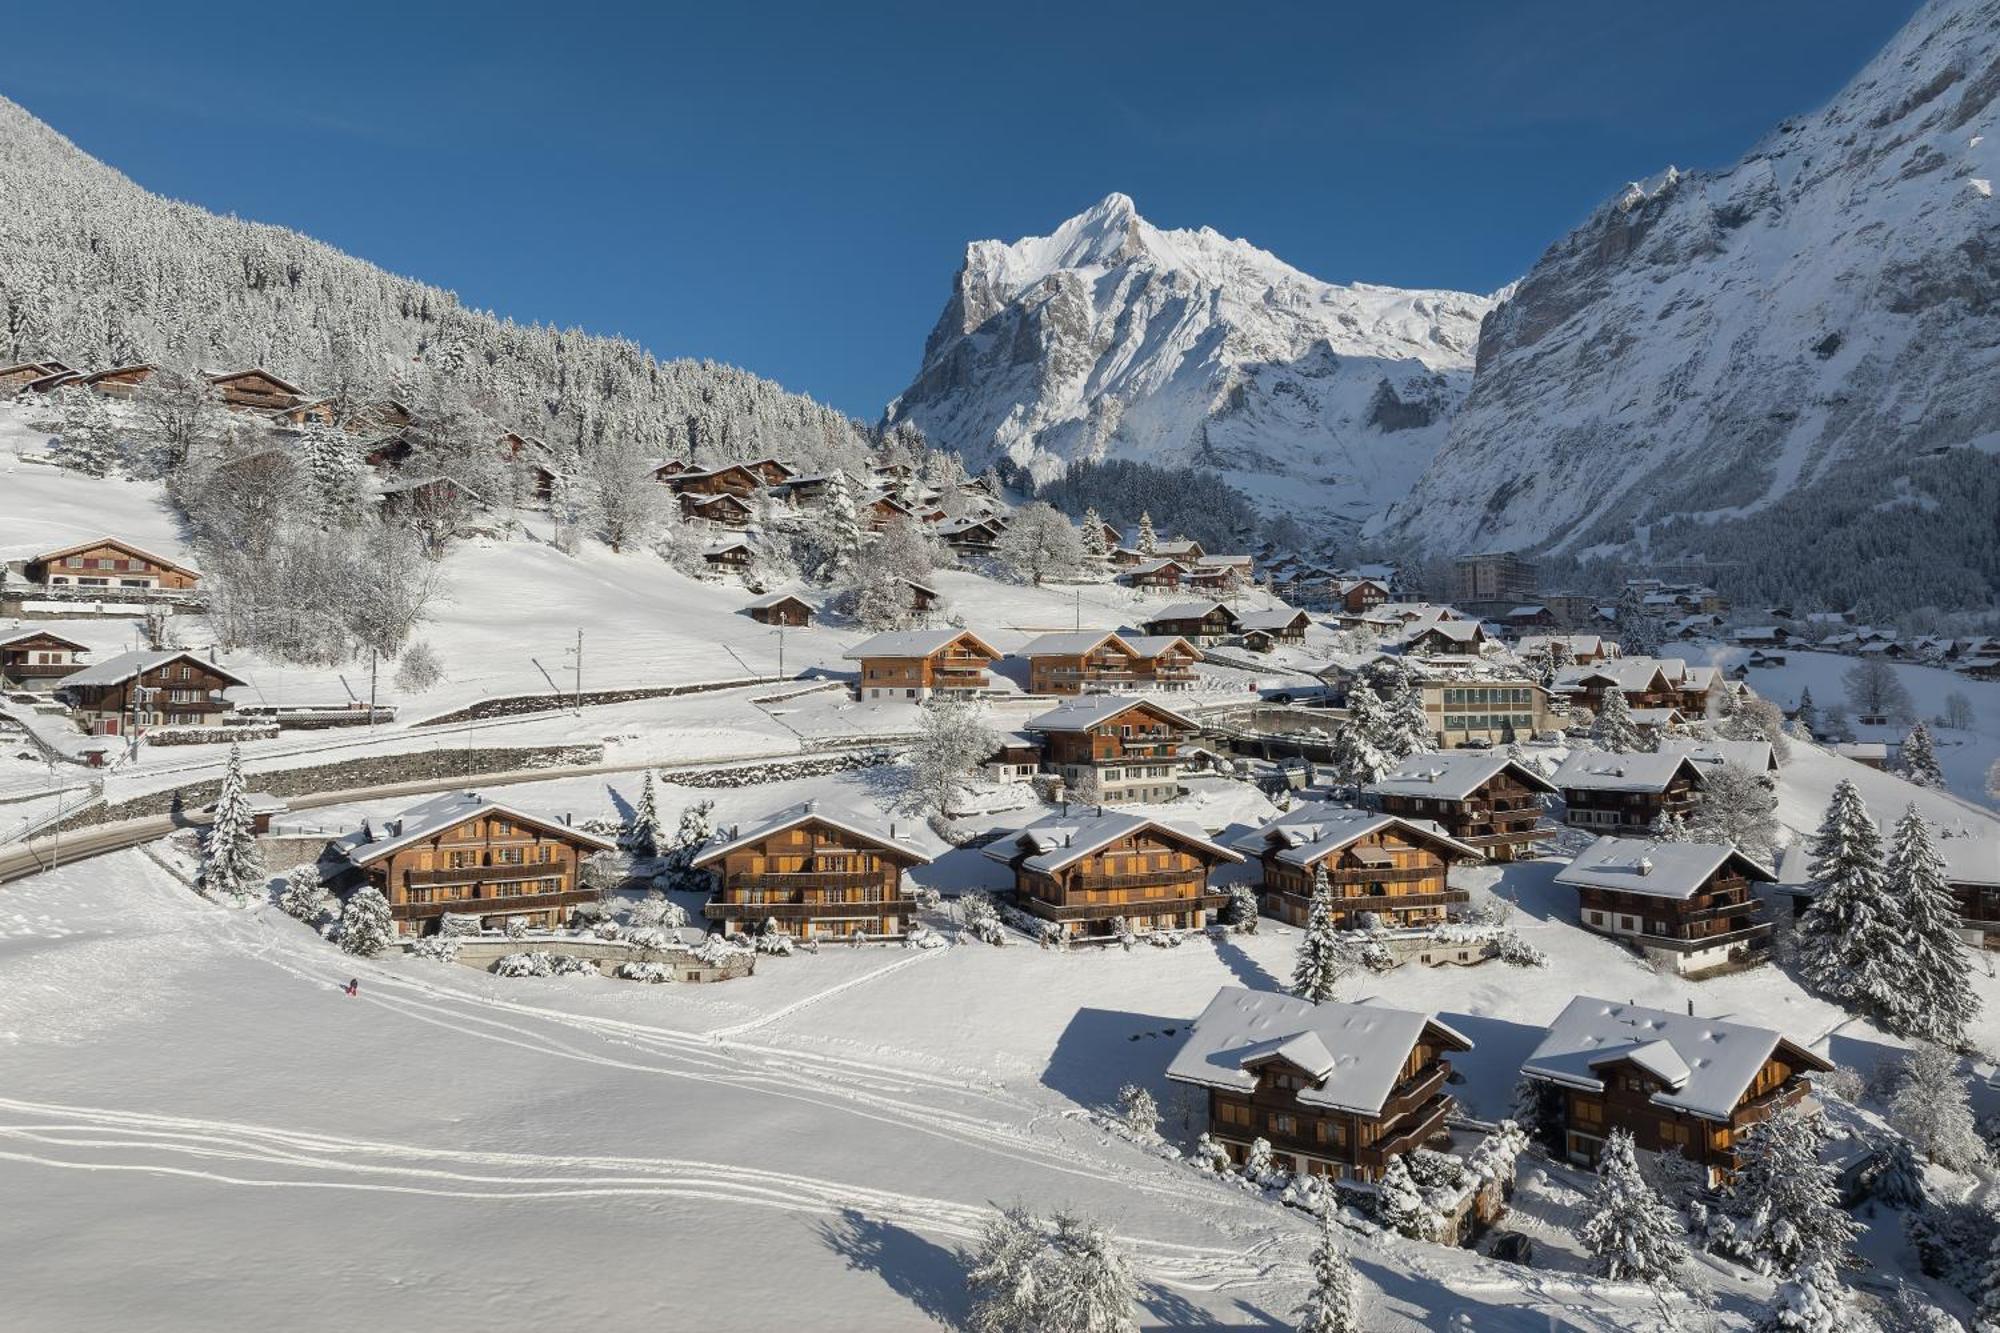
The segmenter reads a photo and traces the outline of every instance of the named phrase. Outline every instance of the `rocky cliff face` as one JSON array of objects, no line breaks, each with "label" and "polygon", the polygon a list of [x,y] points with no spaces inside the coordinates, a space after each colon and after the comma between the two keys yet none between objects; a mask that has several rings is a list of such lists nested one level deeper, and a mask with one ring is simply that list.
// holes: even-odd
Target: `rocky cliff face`
[{"label": "rocky cliff face", "polygon": [[1467,390],[1476,330],[1492,301],[1464,293],[1324,284],[1253,246],[1209,231],[1166,231],[1144,221],[1126,196],[1113,194],[1044,237],[972,243],[914,382],[887,410],[890,421],[914,421],[936,442],[958,448],[975,468],[1002,454],[1047,478],[1073,461],[1115,456],[1215,468],[1265,503],[1359,522],[1405,492],[1442,442],[1450,414]]},{"label": "rocky cliff face", "polygon": [[1782,500],[1872,486],[1892,502],[1898,475],[1882,463],[1962,448],[2000,450],[2000,213],[1990,191],[2000,168],[1994,100],[2000,89],[2000,0],[1932,0],[1826,109],[1781,125],[1733,168],[1711,174],[1668,171],[1619,195],[1550,249],[1481,327],[1473,389],[1451,424],[1448,441],[1414,489],[1373,531],[1439,548],[1643,549],[1655,523],[1678,516],[1727,530]]}]

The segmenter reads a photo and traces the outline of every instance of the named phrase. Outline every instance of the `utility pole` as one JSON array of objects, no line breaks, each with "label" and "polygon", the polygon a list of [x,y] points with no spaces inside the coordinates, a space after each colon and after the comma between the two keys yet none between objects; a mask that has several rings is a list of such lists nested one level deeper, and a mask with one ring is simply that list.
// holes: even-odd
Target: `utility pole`
[{"label": "utility pole", "polygon": [[370,687],[368,703],[368,717],[367,725],[372,733],[376,716],[377,694],[377,668],[378,650],[371,645],[370,654]]},{"label": "utility pole", "polygon": [[1081,584],[1075,588],[1075,611],[1074,628],[1080,632],[1081,610]]},{"label": "utility pole", "polygon": [[778,674],[781,678],[785,677],[784,656],[785,628],[780,627],[769,632],[775,634],[778,640]]},{"label": "utility pole", "polygon": [[574,688],[573,697],[575,714],[581,716],[581,669],[583,654],[583,632],[579,626],[576,633],[576,643],[574,649]]}]

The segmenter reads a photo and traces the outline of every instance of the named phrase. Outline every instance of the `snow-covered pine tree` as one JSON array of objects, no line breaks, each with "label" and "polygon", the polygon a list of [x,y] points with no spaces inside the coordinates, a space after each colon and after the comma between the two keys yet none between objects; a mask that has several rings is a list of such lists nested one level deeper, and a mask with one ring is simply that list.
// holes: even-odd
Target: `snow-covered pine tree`
[{"label": "snow-covered pine tree", "polygon": [[1365,682],[1357,681],[1349,689],[1347,700],[1348,717],[1334,732],[1330,749],[1330,765],[1340,783],[1357,788],[1377,781],[1392,765],[1392,759],[1381,749],[1381,738],[1385,730],[1383,705],[1373,689]]},{"label": "snow-covered pine tree", "polygon": [[1045,1296],[1040,1327],[1052,1333],[1134,1333],[1137,1327],[1133,1312],[1137,1299],[1137,1285],[1127,1258],[1107,1228],[1094,1220],[1067,1212],[1059,1212],[1054,1217],[1053,1260],[1042,1288]]},{"label": "snow-covered pine tree", "polygon": [[1819,725],[1819,713],[1808,686],[1802,689],[1793,720],[1808,739],[1813,738]]},{"label": "snow-covered pine tree", "polygon": [[972,1299],[970,1326],[977,1333],[1023,1333],[1034,1328],[1044,1301],[1041,1286],[1047,1242],[1038,1219],[1019,1203],[1009,1206],[987,1222],[968,1271],[967,1280]]},{"label": "snow-covered pine tree", "polygon": [[1149,1090],[1136,1084],[1127,1084],[1120,1089],[1118,1100],[1120,1119],[1133,1134],[1149,1139],[1158,1137],[1160,1115],[1157,1103]]},{"label": "snow-covered pine tree", "polygon": [[1962,938],[1963,924],[1956,898],[1946,880],[1946,867],[1933,842],[1930,828],[1913,803],[1894,827],[1885,868],[1888,896],[1900,906],[1908,966],[1900,979],[1906,1000],[1897,1010],[1904,1023],[1898,1034],[1954,1047],[1963,1043],[1967,1027],[1979,1008],[1979,999],[1970,984],[1970,960]]},{"label": "snow-covered pine tree", "polygon": [[1913,1048],[1904,1068],[1904,1081],[1890,1100],[1889,1121],[1932,1161],[1951,1170],[1968,1171],[1987,1163],[1990,1155],[1978,1132],[1965,1085],[1958,1075],[1958,1055],[1931,1042],[1921,1041]]},{"label": "snow-covered pine tree", "polygon": [[820,559],[816,573],[822,583],[834,583],[845,577],[854,567],[859,558],[862,545],[861,529],[848,479],[843,471],[836,468],[829,477],[815,530],[815,545]]},{"label": "snow-covered pine tree", "polygon": [[1636,1281],[1663,1286],[1672,1283],[1685,1259],[1684,1228],[1675,1210],[1660,1198],[1639,1172],[1630,1132],[1615,1128],[1606,1140],[1598,1166],[1598,1180],[1577,1238],[1586,1250],[1596,1258],[1598,1274],[1615,1281]]},{"label": "snow-covered pine tree", "polygon": [[278,900],[281,910],[301,921],[310,922],[318,918],[324,909],[326,894],[317,865],[302,862],[288,871]]},{"label": "snow-covered pine tree", "polygon": [[63,468],[92,476],[105,476],[117,461],[116,437],[108,409],[102,397],[86,388],[73,385],[56,390],[59,412],[58,434],[50,443],[47,454]]},{"label": "snow-covered pine tree", "polygon": [[1228,886],[1229,903],[1224,912],[1224,923],[1246,933],[1256,933],[1260,910],[1260,906],[1255,889],[1248,884],[1239,882]]},{"label": "snow-covered pine tree", "polygon": [[1415,754],[1430,752],[1436,748],[1434,734],[1424,709],[1421,691],[1417,684],[1414,673],[1400,663],[1396,663],[1394,668],[1383,672],[1378,692],[1379,708],[1374,719],[1378,747],[1392,764]]},{"label": "snow-covered pine tree", "polygon": [[671,847],[667,854],[669,869],[677,874],[687,871],[692,861],[713,834],[713,800],[702,800],[684,807],[678,821]]},{"label": "snow-covered pine tree", "polygon": [[1435,1210],[1431,1209],[1410,1173],[1402,1155],[1390,1156],[1378,1183],[1376,1200],[1377,1220],[1383,1225],[1413,1239],[1430,1240],[1435,1233]]},{"label": "snow-covered pine tree", "polygon": [[389,904],[381,890],[372,885],[364,885],[350,896],[341,912],[339,940],[340,947],[349,954],[365,957],[375,957],[391,946],[396,932]]},{"label": "snow-covered pine tree", "polygon": [[363,496],[363,465],[346,430],[330,424],[314,421],[302,428],[296,448],[296,461],[306,492],[306,501],[320,526],[339,529],[349,526],[359,514]]},{"label": "snow-covered pine tree", "polygon": [[1337,1208],[1329,1205],[1320,1210],[1318,1236],[1310,1257],[1314,1286],[1299,1311],[1298,1333],[1360,1333],[1354,1272],[1338,1240]]},{"label": "snow-covered pine tree", "polygon": [[664,833],[658,809],[654,771],[649,769],[644,772],[639,797],[626,830],[625,845],[637,857],[648,858],[658,856]]},{"label": "snow-covered pine tree", "polygon": [[1334,923],[1332,890],[1324,861],[1314,868],[1307,921],[1294,966],[1291,989],[1294,995],[1315,1004],[1323,1003],[1333,998],[1339,983],[1353,968],[1353,956]]},{"label": "snow-covered pine tree", "polygon": [[1805,1265],[1779,1284],[1771,1302],[1756,1325],[1757,1333],[1859,1333],[1874,1326],[1871,1320],[1865,1324],[1855,1311],[1848,1293],[1838,1280],[1831,1262],[1819,1261]]},{"label": "snow-covered pine tree", "polygon": [[1901,905],[1889,896],[1883,865],[1880,832],[1852,782],[1843,778],[1837,785],[1811,847],[1810,878],[1819,890],[1798,924],[1801,970],[1820,991],[1880,1022],[1900,1025],[1907,1001],[1903,981],[1910,962]]},{"label": "snow-covered pine tree", "polygon": [[1649,835],[1657,841],[1671,843],[1685,843],[1698,841],[1686,818],[1676,811],[1664,811],[1654,821],[1649,830]]},{"label": "snow-covered pine tree", "polygon": [[1945,780],[1936,756],[1934,740],[1927,724],[1920,720],[1913,725],[1902,743],[1900,758],[1900,772],[1905,779],[1919,786],[1940,789],[1945,786]]},{"label": "snow-covered pine tree", "polygon": [[1093,505],[1085,509],[1081,538],[1084,556],[1094,566],[1101,565],[1109,556],[1103,534],[1103,521],[1099,512]]},{"label": "snow-covered pine tree", "polygon": [[1606,751],[1623,752],[1635,752],[1645,749],[1639,728],[1633,720],[1624,692],[1620,687],[1613,685],[1606,688],[1601,698],[1600,707],[1592,726],[1592,736]]},{"label": "snow-covered pine tree", "polygon": [[1142,512],[1137,535],[1137,549],[1141,555],[1152,556],[1155,552],[1157,545],[1157,536],[1150,513],[1150,511]]},{"label": "snow-covered pine tree", "polygon": [[1816,1118],[1786,1106],[1750,1129],[1739,1144],[1739,1171],[1725,1188],[1724,1202],[1736,1225],[1736,1241],[1748,1261],[1762,1273],[1788,1272],[1813,1262],[1841,1263],[1856,1234],[1856,1223],[1841,1208],[1835,1168],[1820,1159],[1821,1130]]},{"label": "snow-covered pine tree", "polygon": [[262,889],[265,875],[247,799],[239,745],[232,744],[211,824],[205,838],[198,882],[203,892],[213,898],[227,898],[239,906],[247,905]]}]

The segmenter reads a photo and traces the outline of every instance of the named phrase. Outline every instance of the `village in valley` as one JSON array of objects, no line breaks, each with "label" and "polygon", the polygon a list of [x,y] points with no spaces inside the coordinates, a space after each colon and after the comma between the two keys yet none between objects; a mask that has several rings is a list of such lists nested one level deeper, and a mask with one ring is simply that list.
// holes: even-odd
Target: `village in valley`
[{"label": "village in valley", "polygon": [[[187,376],[147,364],[92,372],[45,360],[0,368],[7,515],[0,918],[17,938],[90,939],[116,970],[172,967],[174,1004],[294,1008],[316,994],[386,1006],[377,1038],[351,1030],[370,1011],[329,1006],[353,1059],[340,1094],[375,1101],[395,1085],[368,1042],[413,1042],[427,1064],[488,1059],[407,1024],[444,1022],[559,1059],[553,1033],[645,1052],[642,1072],[807,1087],[832,1144],[852,1115],[940,1126],[1026,1168],[938,1200],[881,1206],[1018,1274],[972,1281],[988,1318],[1048,1318],[1001,1308],[1085,1253],[1150,1306],[1311,1282],[1341,1250],[1414,1327],[1692,1327],[1660,1305],[1690,1298],[1710,1328],[1779,1304],[1859,1298],[1884,1311],[1970,1319],[1990,1288],[1982,1237],[2000,928],[2000,638],[1894,635],[1820,608],[1740,607],[1674,569],[1596,597],[1543,591],[1530,559],[1472,552],[1423,585],[1387,564],[1331,569],[1275,544],[1216,551],[1134,514],[1067,516],[902,435],[859,470],[777,455],[646,458],[621,544],[582,516],[576,458],[507,428],[440,468],[438,436],[397,397],[318,397],[264,368]],[[355,628],[344,652],[267,624],[269,563],[313,558],[269,512],[289,504],[414,534],[397,587],[360,591],[398,624]],[[240,1105],[204,1131],[149,1129],[127,1169],[172,1171],[215,1132],[246,1137],[239,1172],[274,1169]],[[7,1104],[50,1160],[83,1162],[100,1112],[25,1098],[25,1079]],[[206,476],[196,514],[134,464],[166,421]],[[863,1242],[876,1175],[838,1153],[810,1164]],[[61,970],[9,1013],[18,1032],[84,999]],[[136,1080],[174,1090],[190,1071],[110,1036]],[[1322,1236],[1310,1262],[1234,1249],[1255,1234]],[[263,564],[204,569],[212,522]],[[618,1189],[673,1191],[665,1165],[623,1164]],[[268,1058],[254,1028],[222,1036],[232,1060]],[[494,1188],[523,1193],[549,1168],[519,1159]],[[1195,1215],[1126,1214],[1127,1191]],[[1438,1285],[1397,1291],[1386,1273],[1408,1270]],[[330,1143],[310,1171],[338,1181]]]}]

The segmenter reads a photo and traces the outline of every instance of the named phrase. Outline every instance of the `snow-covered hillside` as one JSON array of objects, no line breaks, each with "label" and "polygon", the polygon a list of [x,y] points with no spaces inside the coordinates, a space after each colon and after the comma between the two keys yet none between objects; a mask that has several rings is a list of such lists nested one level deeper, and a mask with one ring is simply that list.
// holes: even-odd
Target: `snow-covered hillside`
[{"label": "snow-covered hillside", "polygon": [[914,421],[935,441],[961,450],[974,465],[1004,454],[1046,479],[1071,462],[1112,456],[1218,468],[1253,496],[1310,504],[1346,518],[1360,519],[1405,492],[1442,441],[1447,418],[1465,392],[1475,334],[1491,300],[1466,293],[1325,284],[1243,241],[1209,230],[1162,230],[1139,216],[1131,199],[1115,192],[1044,237],[972,243],[914,382],[889,408],[889,419]]},{"label": "snow-covered hillside", "polygon": [[[2000,172],[1994,96],[2000,92],[2000,1],[1932,0],[1828,107],[1781,124],[1736,165],[1714,173],[1666,171],[1625,189],[1547,253],[1482,327],[1473,386],[1429,472],[1379,529],[1387,535],[1458,548],[1544,546],[1569,552],[1633,540],[1637,527],[1674,515],[1735,519],[1791,495],[1839,496],[1865,486],[1865,502],[1894,500],[1903,466],[1940,449],[1999,450],[2000,220],[1989,184]],[[1797,550],[1798,532],[1776,535]]]}]

